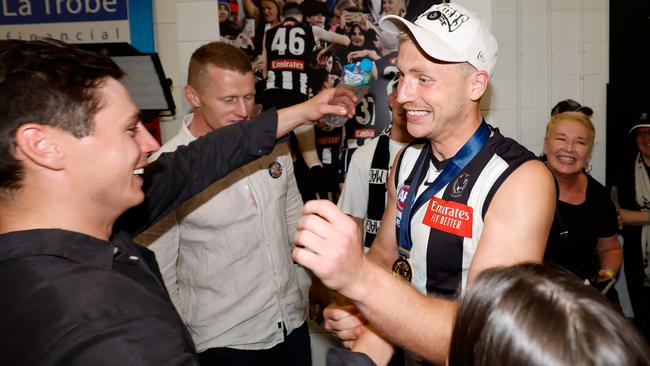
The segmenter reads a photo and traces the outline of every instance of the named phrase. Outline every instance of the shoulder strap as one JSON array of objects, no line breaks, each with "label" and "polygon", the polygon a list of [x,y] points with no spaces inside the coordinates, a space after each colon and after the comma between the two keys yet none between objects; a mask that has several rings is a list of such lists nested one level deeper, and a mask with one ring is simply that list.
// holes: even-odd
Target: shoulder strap
[{"label": "shoulder strap", "polygon": [[[426,148],[427,140],[417,139],[410,142],[406,147],[403,154],[399,158],[394,167],[395,172],[394,179],[394,184],[396,189],[400,188],[399,187],[399,179],[401,167],[402,162],[407,149],[415,145],[424,143],[426,145],[422,148]],[[408,177],[405,182],[406,183],[412,180],[413,171],[411,171]]]},{"label": "shoulder strap", "polygon": [[[404,185],[410,186],[414,183],[414,186],[409,188],[417,190],[419,185],[422,182],[413,182],[414,176],[416,173],[417,167],[423,159],[428,159],[427,151],[429,142],[425,140],[418,140],[410,143],[406,148],[403,153],[398,160],[395,175],[395,188],[398,194],[400,189],[399,182],[399,178],[401,167],[401,163],[403,159],[407,149],[416,144],[424,143],[422,148],[411,171],[410,171],[408,176],[404,182]],[[396,241],[399,246],[400,236],[400,226],[396,220]]]},{"label": "shoulder strap", "polygon": [[378,231],[380,222],[385,209],[386,199],[386,186],[390,156],[389,146],[390,140],[389,136],[383,134],[378,137],[377,144],[373,155],[369,175],[369,193],[367,211],[364,230],[366,234],[364,244],[366,247],[370,247]]}]

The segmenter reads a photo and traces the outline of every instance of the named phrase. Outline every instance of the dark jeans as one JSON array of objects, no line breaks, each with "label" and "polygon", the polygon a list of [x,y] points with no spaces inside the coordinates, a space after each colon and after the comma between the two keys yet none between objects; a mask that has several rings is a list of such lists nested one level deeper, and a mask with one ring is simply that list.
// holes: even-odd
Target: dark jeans
[{"label": "dark jeans", "polygon": [[311,353],[309,331],[306,321],[302,326],[294,330],[291,334],[287,335],[285,330],[285,337],[283,342],[269,349],[257,350],[243,350],[228,348],[212,348],[198,354],[199,362],[201,366],[219,366],[223,365],[236,366],[274,366],[278,365],[297,366],[311,366]]}]

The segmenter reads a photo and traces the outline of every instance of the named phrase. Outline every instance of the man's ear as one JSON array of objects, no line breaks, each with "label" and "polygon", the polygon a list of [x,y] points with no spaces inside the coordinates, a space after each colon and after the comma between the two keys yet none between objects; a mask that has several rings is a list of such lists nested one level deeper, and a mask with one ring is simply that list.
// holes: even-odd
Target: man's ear
[{"label": "man's ear", "polygon": [[199,108],[201,105],[200,100],[198,94],[194,89],[194,88],[189,85],[185,85],[184,89],[183,90],[184,95],[187,100],[193,108]]},{"label": "man's ear", "polygon": [[64,167],[63,159],[64,155],[53,132],[51,127],[35,123],[27,123],[22,125],[18,128],[15,136],[17,157],[27,159],[35,164],[49,169],[60,170]]},{"label": "man's ear", "polygon": [[487,89],[489,77],[486,71],[478,71],[469,76],[471,78],[470,93],[470,99],[475,101],[480,99],[484,94]]}]

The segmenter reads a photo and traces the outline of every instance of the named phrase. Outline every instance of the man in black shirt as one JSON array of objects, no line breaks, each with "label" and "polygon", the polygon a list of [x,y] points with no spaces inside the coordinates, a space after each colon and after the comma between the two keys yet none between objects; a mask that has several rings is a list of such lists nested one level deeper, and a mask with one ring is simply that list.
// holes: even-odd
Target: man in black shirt
[{"label": "man in black shirt", "polygon": [[345,113],[344,109],[329,102],[343,103],[349,112],[353,107],[348,95],[326,93],[293,108],[267,111],[254,120],[223,128],[172,154],[164,154],[156,163],[146,166],[146,156],[160,147],[139,121],[139,111],[119,80],[123,73],[108,57],[86,52],[57,41],[28,41],[0,40],[0,187],[0,280],[4,284],[0,301],[0,328],[4,336],[0,346],[0,361],[9,365],[192,365],[197,363],[194,346],[165,289],[152,252],[133,243],[131,238],[176,206],[230,171],[271,151],[277,138],[303,122],[316,120],[326,113]]}]

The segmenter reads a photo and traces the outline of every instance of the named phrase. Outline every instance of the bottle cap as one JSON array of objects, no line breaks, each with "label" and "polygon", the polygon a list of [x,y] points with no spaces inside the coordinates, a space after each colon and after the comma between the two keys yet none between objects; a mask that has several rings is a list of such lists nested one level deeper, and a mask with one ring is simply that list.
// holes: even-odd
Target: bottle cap
[{"label": "bottle cap", "polygon": [[372,70],[373,65],[373,62],[369,59],[364,57],[360,63],[360,67],[363,72],[368,73]]}]

